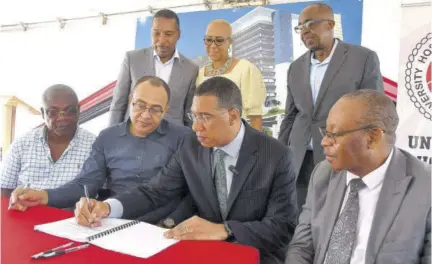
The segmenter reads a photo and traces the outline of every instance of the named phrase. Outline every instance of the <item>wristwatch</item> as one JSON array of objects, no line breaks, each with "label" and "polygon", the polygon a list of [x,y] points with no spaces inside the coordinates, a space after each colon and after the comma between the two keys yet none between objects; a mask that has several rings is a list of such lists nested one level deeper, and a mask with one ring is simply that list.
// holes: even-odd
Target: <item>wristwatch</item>
[{"label": "wristwatch", "polygon": [[229,226],[227,222],[224,222],[224,228],[228,235],[228,238],[227,236],[226,241],[230,242],[234,241],[234,234]]},{"label": "wristwatch", "polygon": [[175,222],[174,220],[170,218],[165,218],[167,219],[162,220],[162,223],[164,227],[170,229],[174,227],[175,227]]}]

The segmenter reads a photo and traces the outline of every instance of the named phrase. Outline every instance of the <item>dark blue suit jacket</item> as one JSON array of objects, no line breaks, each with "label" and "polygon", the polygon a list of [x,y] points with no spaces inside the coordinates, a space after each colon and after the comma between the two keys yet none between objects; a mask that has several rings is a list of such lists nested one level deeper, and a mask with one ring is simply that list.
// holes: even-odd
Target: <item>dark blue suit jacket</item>
[{"label": "dark blue suit jacket", "polygon": [[253,129],[245,122],[246,131],[236,166],[238,173],[233,179],[227,205],[228,211],[226,219],[222,218],[219,207],[211,172],[211,149],[203,147],[199,142],[194,134],[187,135],[175,154],[166,167],[162,169],[160,173],[147,184],[142,185],[116,198],[123,204],[123,217],[128,218],[140,216],[183,196],[188,193],[192,199],[198,216],[214,223],[221,223],[226,221],[234,233],[235,239],[238,243],[255,247],[260,250],[261,263],[283,263],[287,246],[294,232],[297,212],[295,173],[292,161],[292,154],[288,148],[275,139]]}]

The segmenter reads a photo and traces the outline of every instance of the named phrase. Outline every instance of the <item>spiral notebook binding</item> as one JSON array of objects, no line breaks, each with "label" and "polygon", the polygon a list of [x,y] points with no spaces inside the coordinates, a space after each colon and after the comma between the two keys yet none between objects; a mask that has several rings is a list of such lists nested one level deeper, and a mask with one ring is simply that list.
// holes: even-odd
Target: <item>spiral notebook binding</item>
[{"label": "spiral notebook binding", "polygon": [[135,220],[125,224],[112,228],[91,236],[86,238],[87,241],[90,242],[96,239],[97,239],[101,238],[105,236],[116,232],[130,227],[131,226],[138,224],[140,222],[139,220]]}]

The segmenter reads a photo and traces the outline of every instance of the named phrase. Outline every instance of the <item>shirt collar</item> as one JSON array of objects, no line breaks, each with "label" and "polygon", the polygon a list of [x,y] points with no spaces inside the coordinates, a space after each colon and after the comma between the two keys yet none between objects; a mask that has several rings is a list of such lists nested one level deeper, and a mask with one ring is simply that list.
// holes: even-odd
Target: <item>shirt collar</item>
[{"label": "shirt collar", "polygon": [[[48,143],[47,139],[48,133],[47,135],[48,129],[45,124],[44,126],[40,128],[39,138],[40,140],[43,144]],[[74,135],[71,141],[70,140],[70,144],[79,138],[79,134],[81,130],[82,129],[78,126]]]},{"label": "shirt collar", "polygon": [[330,55],[323,61],[321,62],[318,60],[314,58],[314,53],[311,54],[311,63],[312,65],[321,64],[328,64],[330,61],[335,51],[336,47],[338,43],[338,39],[335,38],[334,40],[334,44],[331,51]]},{"label": "shirt collar", "polygon": [[169,64],[173,62],[175,58],[179,59],[180,58],[179,55],[178,51],[176,48],[173,56],[169,61],[165,62],[167,63],[162,63],[159,56],[157,54],[155,50],[153,48],[153,57],[161,63],[164,64]]},{"label": "shirt collar", "polygon": [[[393,150],[392,150],[384,163],[373,171],[363,177],[362,179],[365,184],[368,188],[372,190],[373,189],[383,182],[385,175],[391,160],[393,154]],[[351,180],[354,179],[360,178],[360,177],[350,172],[347,172],[346,182],[347,186]]]},{"label": "shirt collar", "polygon": [[215,147],[214,150],[220,149],[222,150],[230,156],[234,158],[238,156],[244,137],[245,133],[245,128],[243,124],[243,122],[241,122],[241,126],[239,131],[234,139],[228,144],[222,147]]},{"label": "shirt collar", "polygon": [[[149,134],[150,135],[156,132],[162,135],[166,134],[168,132],[169,126],[169,122],[164,119],[162,119],[157,129]],[[122,136],[131,135],[129,130],[131,122],[130,118],[127,119],[127,120],[120,124],[120,134],[118,135]]]}]

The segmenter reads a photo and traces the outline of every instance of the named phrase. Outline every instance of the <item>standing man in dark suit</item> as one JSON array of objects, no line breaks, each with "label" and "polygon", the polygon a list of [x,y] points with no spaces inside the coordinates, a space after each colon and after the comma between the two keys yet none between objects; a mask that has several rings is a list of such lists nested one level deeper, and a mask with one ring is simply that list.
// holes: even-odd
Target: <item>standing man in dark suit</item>
[{"label": "standing man in dark suit", "polygon": [[77,203],[76,218],[78,223],[87,226],[91,223],[98,223],[101,217],[115,217],[130,218],[152,211],[189,192],[197,209],[197,215],[186,220],[167,232],[166,236],[181,240],[193,239],[198,240],[220,240],[233,241],[258,248],[261,254],[261,263],[283,263],[286,247],[291,238],[297,215],[297,210],[294,169],[291,162],[292,154],[288,148],[276,140],[250,127],[241,117],[242,100],[240,91],[235,83],[223,77],[214,77],[202,83],[195,93],[192,108],[193,129],[197,133],[186,137],[169,163],[153,180],[112,199],[101,202],[90,200],[90,212],[84,198]]},{"label": "standing man in dark suit", "polygon": [[312,175],[306,202],[300,215],[299,222],[287,254],[286,264],[431,264],[431,166],[422,162],[412,155],[394,146],[396,137],[395,133],[399,119],[393,102],[383,94],[370,90],[361,90],[344,96],[332,107],[327,120],[327,127],[321,130],[324,137],[321,143],[327,159],[317,165]]},{"label": "standing man in dark suit", "polygon": [[293,150],[295,168],[298,176],[297,181],[297,190],[299,207],[304,204],[311,172],[316,164],[324,159],[323,150],[320,145],[321,137],[318,128],[325,125],[329,110],[339,98],[345,94],[361,89],[369,88],[380,92],[384,92],[379,60],[375,52],[363,47],[350,45],[334,38],[334,16],[331,7],[325,4],[318,3],[307,6],[300,14],[299,25],[295,27],[296,32],[300,34],[305,46],[310,50],[292,63],[288,71],[287,99],[286,104],[285,116],[280,127],[279,139]]},{"label": "standing man in dark suit", "polygon": [[113,99],[110,108],[110,116],[109,125],[111,126],[123,122],[129,117],[128,104],[129,95],[131,94],[135,85],[136,81],[144,76],[156,76],[164,80],[169,86],[171,90],[171,99],[169,103],[170,111],[165,115],[165,119],[176,124],[191,126],[191,121],[186,117],[192,102],[195,86],[195,82],[198,71],[198,66],[178,52],[176,48],[176,44],[181,35],[179,18],[172,10],[162,9],[153,15],[151,38],[152,40],[152,47],[130,51],[126,53],[117,82],[114,92]]}]

